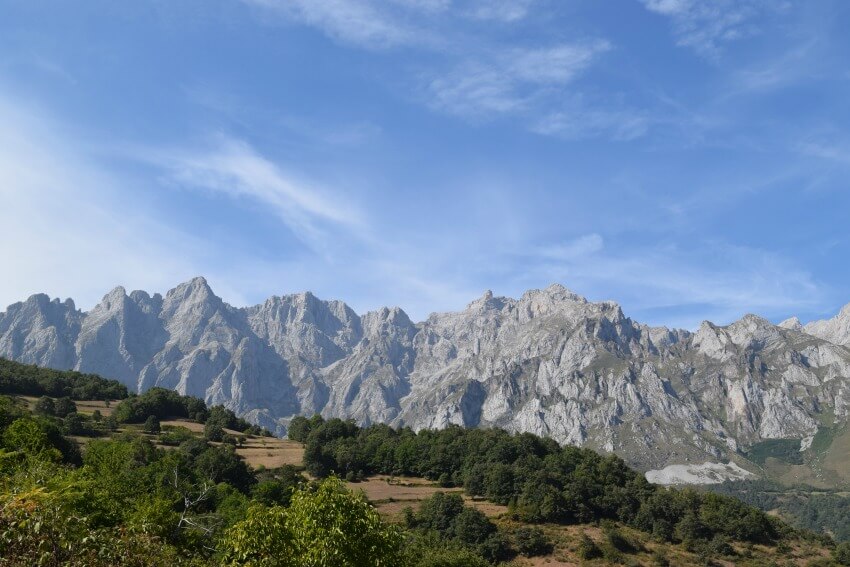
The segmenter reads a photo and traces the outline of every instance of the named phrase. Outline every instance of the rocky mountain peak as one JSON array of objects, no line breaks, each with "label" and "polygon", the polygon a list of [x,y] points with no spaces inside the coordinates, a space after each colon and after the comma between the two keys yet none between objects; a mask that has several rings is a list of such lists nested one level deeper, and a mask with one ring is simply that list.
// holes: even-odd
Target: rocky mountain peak
[{"label": "rocky mountain peak", "polygon": [[850,346],[850,304],[846,304],[836,316],[830,319],[810,322],[803,327],[804,331],[809,334],[828,341],[834,344],[839,345]]},{"label": "rocky mountain peak", "polygon": [[748,348],[752,348],[756,346],[761,349],[775,345],[784,339],[778,328],[765,318],[752,314],[747,314],[742,318],[727,327],[728,334],[732,342],[739,347]]},{"label": "rocky mountain peak", "polygon": [[799,318],[795,316],[793,316],[780,322],[778,326],[785,329],[801,332],[803,330],[803,326]]},{"label": "rocky mountain peak", "polygon": [[409,334],[415,332],[415,326],[406,313],[399,307],[384,307],[378,310],[366,313],[362,316],[361,320],[364,336],[370,336],[385,335],[389,333],[398,332]]},{"label": "rocky mountain peak", "polygon": [[[51,301],[50,297],[46,294],[42,293],[39,293],[30,295],[24,303],[28,308],[46,309],[48,305]],[[55,303],[59,303],[59,298],[56,298]]]},{"label": "rocky mountain peak", "polygon": [[204,277],[198,276],[173,288],[167,292],[166,298],[179,297],[187,297],[198,296],[202,297],[211,296],[215,296],[207,281]]},{"label": "rocky mountain peak", "polygon": [[128,299],[125,288],[121,286],[117,286],[107,294],[103,298],[101,302],[95,309],[103,309],[108,311],[122,308],[126,299]]},{"label": "rocky mountain peak", "polygon": [[0,356],[58,368],[74,368],[121,380],[136,391],[159,386],[202,397],[210,404],[222,403],[246,417],[282,434],[292,415],[318,413],[370,423],[381,422],[414,427],[441,427],[453,423],[530,432],[619,454],[638,467],[651,468],[706,459],[741,457],[736,451],[767,439],[809,437],[827,417],[839,425],[850,419],[850,351],[839,344],[850,344],[850,306],[832,319],[804,326],[807,337],[786,330],[799,328],[799,321],[790,320],[779,326],[752,314],[724,327],[705,321],[695,333],[634,323],[614,301],[591,302],[557,284],[512,298],[485,293],[462,311],[435,314],[416,325],[400,307],[378,309],[360,316],[342,301],[325,301],[308,292],[272,297],[256,306],[234,309],[215,295],[204,278],[193,278],[162,295],[116,288],[87,314],[41,293],[0,313]]},{"label": "rocky mountain peak", "polygon": [[469,304],[467,307],[467,311],[501,310],[509,303],[506,297],[496,297],[491,290],[486,290],[482,296]]},{"label": "rocky mountain peak", "polygon": [[205,278],[201,277],[196,277],[175,287],[167,292],[164,301],[163,308],[164,312],[170,315],[179,310],[183,307],[188,308],[196,308],[199,306],[206,305],[213,308],[219,305],[222,301],[213,292]]}]

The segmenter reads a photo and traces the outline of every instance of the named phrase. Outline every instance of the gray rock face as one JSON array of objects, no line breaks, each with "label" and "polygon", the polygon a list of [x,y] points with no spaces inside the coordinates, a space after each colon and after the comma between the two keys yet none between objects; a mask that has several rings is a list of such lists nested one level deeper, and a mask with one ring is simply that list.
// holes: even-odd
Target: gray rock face
[{"label": "gray rock face", "polygon": [[216,296],[203,278],[195,278],[161,296],[116,288],[88,313],[79,312],[70,300],[63,303],[38,294],[0,314],[0,356],[57,368],[74,368],[118,379],[137,392],[157,385],[204,398],[210,404],[224,404],[247,418],[283,434],[292,415],[318,412],[367,424],[381,422],[414,427],[495,426],[549,436],[559,441],[615,452],[637,467],[659,469],[672,464],[724,460],[762,440],[782,438],[808,439],[822,426],[846,421],[850,412],[850,306],[834,319],[802,326],[795,318],[778,326],[751,314],[724,328],[705,321],[696,333],[636,324],[613,302],[592,303],[558,285],[525,293],[520,299],[495,297],[489,291],[460,312],[435,314],[415,325],[400,308],[386,308],[360,316],[340,301],[322,301],[309,293],[275,297],[250,308],[233,308]]},{"label": "gray rock face", "polygon": [[846,304],[837,316],[831,319],[812,322],[804,326],[804,331],[809,334],[823,339],[835,344],[850,346],[850,304]]}]

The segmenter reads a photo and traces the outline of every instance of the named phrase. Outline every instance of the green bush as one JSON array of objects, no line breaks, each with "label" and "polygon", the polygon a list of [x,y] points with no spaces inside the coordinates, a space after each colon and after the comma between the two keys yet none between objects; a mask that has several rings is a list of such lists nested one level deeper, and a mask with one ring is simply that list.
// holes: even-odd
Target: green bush
[{"label": "green bush", "polygon": [[553,546],[550,540],[540,528],[533,526],[524,526],[517,529],[513,532],[513,547],[523,556],[530,557],[546,555],[552,552]]},{"label": "green bush", "polygon": [[53,399],[47,396],[41,396],[34,406],[35,413],[42,415],[52,416],[56,415],[55,403]]},{"label": "green bush", "polygon": [[841,565],[850,566],[850,543],[845,542],[838,545],[835,549],[833,553],[833,557],[836,562]]},{"label": "green bush", "polygon": [[159,434],[161,430],[160,420],[154,415],[150,415],[146,420],[143,426],[143,432],[150,434]]},{"label": "green bush", "polygon": [[599,546],[586,534],[582,533],[576,548],[576,552],[580,559],[590,560],[602,557],[603,553]]},{"label": "green bush", "polygon": [[55,400],[54,405],[54,414],[58,417],[63,418],[72,413],[74,413],[77,411],[76,404],[68,397],[62,397]]}]

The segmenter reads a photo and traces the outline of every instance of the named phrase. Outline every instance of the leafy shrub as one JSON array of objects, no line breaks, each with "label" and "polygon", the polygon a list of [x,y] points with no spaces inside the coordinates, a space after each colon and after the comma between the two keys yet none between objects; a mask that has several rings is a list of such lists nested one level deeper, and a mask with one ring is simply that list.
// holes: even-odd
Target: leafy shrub
[{"label": "leafy shrub", "polygon": [[143,426],[143,432],[150,434],[159,434],[161,430],[160,420],[154,415],[150,415],[146,420]]},{"label": "leafy shrub", "polygon": [[524,526],[517,529],[513,532],[513,547],[523,556],[530,557],[546,555],[552,552],[553,546],[550,540],[540,528],[532,526]]},{"label": "leafy shrub", "polygon": [[833,557],[836,562],[841,565],[850,566],[850,543],[845,542],[838,545],[835,549],[833,553]]},{"label": "leafy shrub", "polygon": [[204,428],[204,437],[209,441],[216,442],[220,442],[224,439],[225,433],[224,429],[219,423],[213,422],[207,422]]},{"label": "leafy shrub", "polygon": [[603,553],[597,544],[586,534],[582,533],[576,548],[576,552],[580,559],[590,560],[602,557]]},{"label": "leafy shrub", "polygon": [[294,492],[290,508],[257,506],[250,509],[247,518],[233,526],[223,538],[224,563],[277,566],[302,565],[381,565],[389,567],[402,565],[402,535],[396,527],[385,524],[374,509],[360,497],[346,490],[338,479],[331,478],[322,482],[315,491],[303,489]]},{"label": "leafy shrub", "polygon": [[169,446],[178,446],[185,441],[186,441],[195,437],[188,428],[180,426],[166,426],[164,431],[160,432],[159,440],[161,444]]},{"label": "leafy shrub", "polygon": [[77,412],[76,404],[68,397],[62,397],[55,400],[54,405],[54,415],[58,417],[63,418],[72,413]]},{"label": "leafy shrub", "polygon": [[41,396],[34,406],[35,413],[42,415],[52,416],[56,415],[55,403],[53,399],[47,396]]},{"label": "leafy shrub", "polygon": [[620,552],[630,554],[640,551],[642,546],[625,535],[619,528],[612,524],[607,523],[603,525],[603,531],[606,541],[611,547]]},{"label": "leafy shrub", "polygon": [[90,432],[90,429],[87,427],[86,422],[80,414],[75,412],[67,415],[66,416],[63,421],[64,433],[67,435],[82,435]]}]

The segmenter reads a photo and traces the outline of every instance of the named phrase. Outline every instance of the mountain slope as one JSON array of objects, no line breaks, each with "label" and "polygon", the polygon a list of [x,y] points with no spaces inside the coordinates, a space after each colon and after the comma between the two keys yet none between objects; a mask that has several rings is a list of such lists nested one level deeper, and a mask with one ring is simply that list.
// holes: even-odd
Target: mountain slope
[{"label": "mountain slope", "polygon": [[675,465],[734,460],[757,473],[762,464],[746,461],[746,452],[770,440],[796,440],[804,450],[818,434],[845,424],[850,406],[850,323],[850,307],[832,320],[805,325],[789,320],[778,326],[751,314],[724,328],[706,322],[695,332],[650,327],[631,321],[614,302],[590,302],[558,285],[527,292],[520,299],[500,298],[489,292],[460,312],[435,314],[415,325],[400,308],[383,309],[360,316],[340,301],[322,301],[309,293],[275,297],[249,308],[234,308],[217,297],[203,278],[195,278],[162,295],[116,288],[88,313],[76,310],[74,304],[36,295],[0,314],[0,356],[56,368],[95,372],[120,381],[136,392],[160,385],[219,403],[264,426],[283,432],[291,415],[319,412],[368,424],[382,422],[413,427],[496,426],[548,436],[562,442],[615,452],[643,470]]}]

